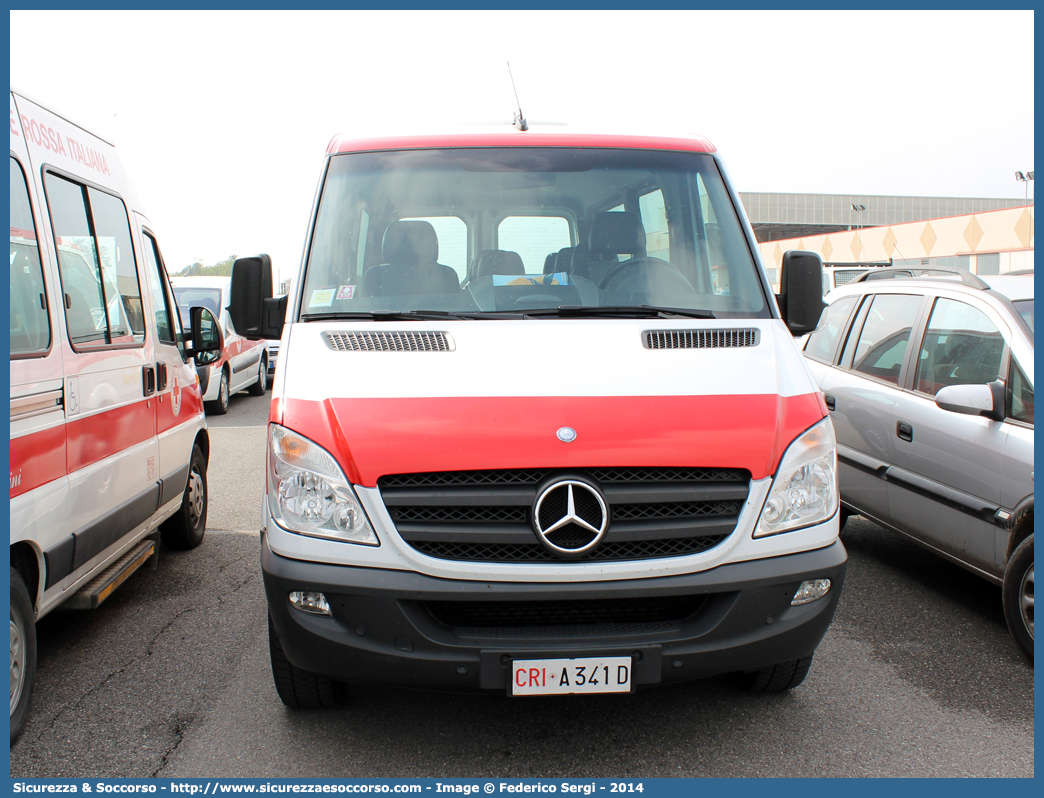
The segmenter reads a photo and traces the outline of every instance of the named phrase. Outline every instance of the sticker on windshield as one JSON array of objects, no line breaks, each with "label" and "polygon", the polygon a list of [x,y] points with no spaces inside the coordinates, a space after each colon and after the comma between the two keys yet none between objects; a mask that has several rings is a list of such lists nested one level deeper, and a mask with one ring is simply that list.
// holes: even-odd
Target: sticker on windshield
[{"label": "sticker on windshield", "polygon": [[313,290],[310,302],[310,307],[327,307],[331,306],[337,289],[330,287],[325,287]]},{"label": "sticker on windshield", "polygon": [[352,299],[355,293],[356,287],[355,285],[343,285],[339,287],[335,298],[338,300]]}]

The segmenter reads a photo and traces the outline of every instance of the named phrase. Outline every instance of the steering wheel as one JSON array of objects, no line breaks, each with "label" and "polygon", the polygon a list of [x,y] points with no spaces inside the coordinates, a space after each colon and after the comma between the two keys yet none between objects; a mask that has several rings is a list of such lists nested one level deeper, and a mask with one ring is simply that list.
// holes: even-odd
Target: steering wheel
[{"label": "steering wheel", "polygon": [[643,278],[647,287],[651,276],[655,275],[658,281],[663,280],[666,284],[662,287],[669,291],[681,291],[686,294],[695,294],[695,290],[689,281],[675,266],[664,260],[652,257],[641,256],[624,261],[609,271],[597,286],[608,293],[621,293],[627,290],[634,292],[642,292],[645,287],[631,286]]}]

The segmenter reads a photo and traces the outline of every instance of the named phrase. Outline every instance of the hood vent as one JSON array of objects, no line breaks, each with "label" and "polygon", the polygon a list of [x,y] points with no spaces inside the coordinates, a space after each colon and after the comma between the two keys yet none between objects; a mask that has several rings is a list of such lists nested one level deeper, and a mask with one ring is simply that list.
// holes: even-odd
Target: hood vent
[{"label": "hood vent", "polygon": [[324,331],[322,336],[327,346],[336,351],[415,352],[432,352],[453,351],[455,347],[451,337],[445,332],[419,331],[385,332],[342,332]]},{"label": "hood vent", "polygon": [[643,344],[647,349],[681,349],[704,348],[749,347],[758,345],[760,336],[757,328],[745,329],[670,330],[650,330],[642,332]]}]

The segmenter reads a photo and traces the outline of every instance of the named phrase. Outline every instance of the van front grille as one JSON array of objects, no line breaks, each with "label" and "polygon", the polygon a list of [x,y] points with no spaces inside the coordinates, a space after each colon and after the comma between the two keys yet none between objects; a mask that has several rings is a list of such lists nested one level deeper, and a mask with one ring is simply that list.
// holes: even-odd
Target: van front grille
[{"label": "van front grille", "polygon": [[759,331],[755,328],[750,329],[672,330],[652,330],[643,332],[643,345],[649,349],[729,348],[758,346],[759,340]]},{"label": "van front grille", "polygon": [[327,346],[335,351],[424,352],[440,352],[454,350],[452,339],[444,332],[415,331],[349,332],[323,331],[322,336]]}]

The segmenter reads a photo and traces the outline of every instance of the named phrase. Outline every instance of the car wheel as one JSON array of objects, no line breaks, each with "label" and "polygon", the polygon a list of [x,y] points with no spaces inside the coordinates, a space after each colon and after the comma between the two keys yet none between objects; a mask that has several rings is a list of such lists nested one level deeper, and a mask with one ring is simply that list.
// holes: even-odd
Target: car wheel
[{"label": "car wheel", "polygon": [[781,663],[749,673],[740,673],[735,675],[736,681],[741,688],[748,691],[757,693],[768,692],[779,692],[791,689],[799,685],[805,678],[809,670],[814,655],[810,655],[791,661]]},{"label": "car wheel", "polygon": [[298,709],[310,709],[335,706],[342,700],[345,692],[344,684],[324,676],[303,670],[293,665],[286,657],[270,617],[268,623],[271,664],[275,686],[280,699],[287,707]]},{"label": "car wheel", "polygon": [[248,390],[249,395],[254,396],[263,396],[267,390],[267,383],[268,369],[266,357],[262,356],[260,363],[256,382],[252,384]]},{"label": "car wheel", "polygon": [[194,444],[191,458],[187,483],[183,497],[182,504],[178,511],[161,525],[161,537],[164,545],[171,549],[186,550],[194,548],[202,542],[205,532],[208,502],[206,468],[206,461],[199,446]]},{"label": "car wheel", "polygon": [[230,393],[229,378],[227,370],[222,369],[221,374],[218,395],[217,399],[209,403],[207,412],[213,415],[223,415],[227,413],[229,404]]},{"label": "car wheel", "polygon": [[12,567],[10,573],[10,728],[11,746],[16,742],[26,723],[34,684],[37,658],[35,621],[33,605],[21,574]]},{"label": "car wheel", "polygon": [[1016,549],[1009,560],[1005,572],[1003,586],[1003,602],[1004,612],[1008,627],[1016,641],[1031,662],[1033,662],[1034,622],[1034,535],[1030,534]]}]

